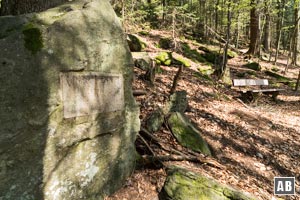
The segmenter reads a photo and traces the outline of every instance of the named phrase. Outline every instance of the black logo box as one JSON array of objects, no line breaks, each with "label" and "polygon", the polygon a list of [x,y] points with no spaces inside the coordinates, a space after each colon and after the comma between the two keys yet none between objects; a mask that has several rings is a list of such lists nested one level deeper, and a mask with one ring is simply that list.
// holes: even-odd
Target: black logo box
[{"label": "black logo box", "polygon": [[275,177],[274,180],[274,195],[295,195],[295,177]]}]

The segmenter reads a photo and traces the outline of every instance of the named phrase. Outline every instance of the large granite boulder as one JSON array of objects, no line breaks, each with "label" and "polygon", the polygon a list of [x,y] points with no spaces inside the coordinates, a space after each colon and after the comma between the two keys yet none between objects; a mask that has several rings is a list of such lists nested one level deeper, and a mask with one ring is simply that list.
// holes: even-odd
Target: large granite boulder
[{"label": "large granite boulder", "polygon": [[100,199],[118,189],[134,169],[135,155],[134,140],[140,126],[139,117],[139,110],[132,95],[131,87],[132,79],[133,61],[120,24],[108,0],[77,0],[40,13],[35,13],[19,16],[8,16],[0,17],[0,154],[0,200],[13,199],[31,200],[42,199],[52,200],[69,199]]}]

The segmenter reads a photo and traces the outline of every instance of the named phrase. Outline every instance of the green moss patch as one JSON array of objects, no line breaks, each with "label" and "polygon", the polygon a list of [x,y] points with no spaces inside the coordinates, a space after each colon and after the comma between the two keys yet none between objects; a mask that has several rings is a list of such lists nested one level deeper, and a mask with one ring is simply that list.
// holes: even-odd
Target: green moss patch
[{"label": "green moss patch", "polygon": [[159,47],[163,49],[170,49],[172,47],[173,43],[171,39],[167,38],[161,38],[159,41]]},{"label": "green moss patch", "polygon": [[157,60],[156,62],[163,65],[167,66],[171,65],[172,61],[172,53],[170,52],[162,52],[158,54],[155,58]]},{"label": "green moss patch", "polygon": [[24,36],[24,44],[25,48],[32,52],[32,54],[35,54],[43,48],[43,43],[42,34],[39,28],[34,25],[30,23],[25,25],[22,32]]},{"label": "green moss patch", "polygon": [[199,67],[198,69],[201,74],[210,76],[211,75],[213,74],[215,70],[211,67],[213,66],[208,66],[210,65],[203,67]]},{"label": "green moss patch", "polygon": [[233,58],[237,56],[238,54],[236,52],[232,51],[229,49],[228,48],[227,54],[228,58]]},{"label": "green moss patch", "polygon": [[180,65],[182,65],[186,67],[190,67],[191,65],[191,63],[187,60],[181,57],[177,56],[173,58],[174,63]]}]

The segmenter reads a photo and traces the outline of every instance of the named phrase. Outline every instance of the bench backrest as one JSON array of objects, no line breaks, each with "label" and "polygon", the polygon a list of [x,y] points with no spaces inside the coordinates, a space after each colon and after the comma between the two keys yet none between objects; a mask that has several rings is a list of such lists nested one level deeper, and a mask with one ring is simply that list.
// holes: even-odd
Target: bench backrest
[{"label": "bench backrest", "polygon": [[233,86],[267,86],[269,84],[267,79],[233,79]]}]

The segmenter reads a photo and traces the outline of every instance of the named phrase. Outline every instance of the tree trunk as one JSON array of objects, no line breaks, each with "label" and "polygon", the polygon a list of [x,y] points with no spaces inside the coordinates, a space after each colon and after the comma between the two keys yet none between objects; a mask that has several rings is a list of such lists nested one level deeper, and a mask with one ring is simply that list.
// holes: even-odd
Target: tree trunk
[{"label": "tree trunk", "polygon": [[237,23],[236,27],[237,25],[236,32],[235,47],[236,48],[238,49],[239,45],[240,30],[240,22],[239,21],[240,13],[238,10],[237,16],[237,20],[236,18],[237,22]]},{"label": "tree trunk", "polygon": [[219,19],[218,10],[219,4],[219,0],[216,1],[215,10],[215,31],[218,32],[218,27]]},{"label": "tree trunk", "polygon": [[1,0],[0,16],[7,15],[18,15],[33,12],[37,12],[42,11],[47,9],[58,5],[65,2],[68,2],[68,0]]},{"label": "tree trunk", "polygon": [[256,4],[256,0],[251,0],[250,20],[250,40],[249,49],[247,53],[251,55],[254,55],[258,53],[258,48],[259,30],[259,16],[257,12]]},{"label": "tree trunk", "polygon": [[225,72],[227,64],[228,58],[228,49],[230,41],[230,37],[231,21],[231,0],[228,0],[227,15],[227,25],[226,42],[224,50],[222,66],[221,71],[222,77],[225,73],[223,72]]},{"label": "tree trunk", "polygon": [[263,43],[264,49],[266,52],[269,52],[270,48],[270,30],[271,20],[269,10],[269,8],[267,4],[267,1],[265,1],[265,18],[264,35],[264,39]]},{"label": "tree trunk", "polygon": [[298,77],[295,89],[295,91],[297,91],[299,87],[300,81],[300,69],[299,72]]},{"label": "tree trunk", "polygon": [[166,0],[162,0],[162,17],[163,23],[165,21],[166,13]]},{"label": "tree trunk", "polygon": [[297,49],[298,45],[298,30],[299,32],[298,23],[299,20],[298,19],[299,12],[298,5],[295,5],[294,14],[294,21],[295,19],[294,26],[294,30],[292,38],[292,54],[293,52],[291,64],[293,65],[297,65],[297,53],[298,47]]},{"label": "tree trunk", "polygon": [[280,43],[282,35],[282,30],[284,15],[283,9],[285,4],[285,0],[284,0],[281,2],[278,0],[278,7],[279,13],[278,13],[277,30],[276,47],[275,59],[274,62],[276,66],[276,64],[279,52],[280,47]]}]

